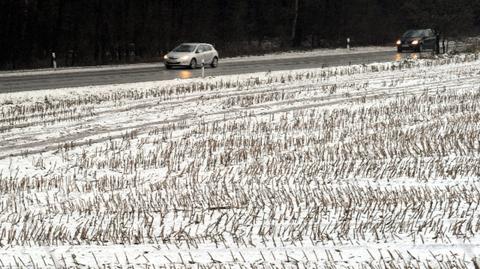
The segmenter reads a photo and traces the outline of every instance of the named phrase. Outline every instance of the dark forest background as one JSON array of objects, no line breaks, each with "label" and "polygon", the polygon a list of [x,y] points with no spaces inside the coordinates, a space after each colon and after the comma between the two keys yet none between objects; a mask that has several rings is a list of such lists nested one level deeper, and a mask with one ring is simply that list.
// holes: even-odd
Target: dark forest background
[{"label": "dark forest background", "polygon": [[410,28],[436,28],[448,37],[476,34],[480,25],[480,0],[269,0],[0,0],[0,69],[30,68],[51,66],[51,53],[56,52],[58,64],[63,66],[141,62],[159,61],[165,52],[182,42],[206,42],[214,44],[223,56],[260,53],[278,50],[287,50],[295,47],[299,48],[344,46],[346,37],[350,37],[354,45],[364,45],[393,44],[400,34]]}]

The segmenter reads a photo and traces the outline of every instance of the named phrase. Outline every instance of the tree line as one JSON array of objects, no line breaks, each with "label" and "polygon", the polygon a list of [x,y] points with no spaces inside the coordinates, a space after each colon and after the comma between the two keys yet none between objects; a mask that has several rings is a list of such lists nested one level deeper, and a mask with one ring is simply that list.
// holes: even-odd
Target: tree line
[{"label": "tree line", "polygon": [[55,52],[59,65],[64,66],[159,61],[166,52],[181,42],[207,42],[215,44],[222,56],[260,53],[297,47],[328,47],[343,46],[346,38],[350,37],[354,45],[392,44],[401,33],[410,28],[436,28],[449,37],[473,34],[480,28],[480,1],[465,0],[257,0],[1,0],[0,5],[0,69],[11,69],[46,67],[51,66],[51,53]]}]

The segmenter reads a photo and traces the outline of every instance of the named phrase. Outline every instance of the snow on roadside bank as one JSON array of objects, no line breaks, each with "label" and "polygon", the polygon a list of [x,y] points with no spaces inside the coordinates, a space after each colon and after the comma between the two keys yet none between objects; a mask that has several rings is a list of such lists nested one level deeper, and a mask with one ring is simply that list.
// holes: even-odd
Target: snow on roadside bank
[{"label": "snow on roadside bank", "polygon": [[256,61],[277,59],[281,59],[302,58],[307,57],[330,56],[342,55],[355,54],[370,53],[377,52],[394,52],[396,48],[392,47],[388,47],[379,46],[375,47],[360,47],[349,49],[344,48],[334,49],[317,49],[309,51],[302,51],[282,52],[271,54],[256,56],[246,56],[229,58],[225,58],[221,61],[230,62]]}]

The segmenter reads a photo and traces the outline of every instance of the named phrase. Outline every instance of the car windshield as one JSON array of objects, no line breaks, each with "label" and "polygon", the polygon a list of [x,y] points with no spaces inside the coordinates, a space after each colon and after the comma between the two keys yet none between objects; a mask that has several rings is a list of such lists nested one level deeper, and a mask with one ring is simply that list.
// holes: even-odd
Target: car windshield
[{"label": "car windshield", "polygon": [[420,37],[424,36],[424,31],[422,30],[410,30],[406,32],[403,36],[405,38]]},{"label": "car windshield", "polygon": [[192,52],[194,51],[196,46],[194,45],[183,44],[179,46],[174,49],[173,52]]}]

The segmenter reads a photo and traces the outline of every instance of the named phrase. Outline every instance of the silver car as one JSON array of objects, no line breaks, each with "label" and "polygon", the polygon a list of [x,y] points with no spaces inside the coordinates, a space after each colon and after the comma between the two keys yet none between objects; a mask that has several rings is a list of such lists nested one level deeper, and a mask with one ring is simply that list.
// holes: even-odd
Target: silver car
[{"label": "silver car", "polygon": [[219,57],[218,53],[212,45],[204,43],[183,43],[177,47],[167,54],[164,58],[165,67],[168,69],[172,68],[174,66],[183,66],[191,68],[196,68],[203,65],[209,65],[214,68],[218,66],[218,61]]}]

